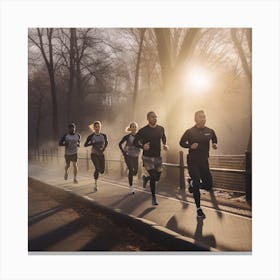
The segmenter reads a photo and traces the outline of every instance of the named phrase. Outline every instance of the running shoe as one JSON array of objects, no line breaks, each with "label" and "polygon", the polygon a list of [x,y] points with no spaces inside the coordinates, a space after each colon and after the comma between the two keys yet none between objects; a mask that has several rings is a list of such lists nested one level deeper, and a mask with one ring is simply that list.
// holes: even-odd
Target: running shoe
[{"label": "running shoe", "polygon": [[129,192],[130,194],[134,194],[135,192],[134,191],[134,187],[132,186],[129,187]]},{"label": "running shoe", "polygon": [[97,191],[98,189],[97,180],[95,180],[94,187],[94,191]]},{"label": "running shoe", "polygon": [[206,217],[201,208],[198,208],[197,211],[197,217],[200,218],[205,218]]},{"label": "running shoe", "polygon": [[149,180],[148,176],[143,175],[142,177],[143,183],[143,187],[145,190],[148,180]]},{"label": "running shoe", "polygon": [[158,205],[158,203],[156,199],[157,198],[153,196],[152,199],[152,205]]},{"label": "running shoe", "polygon": [[189,184],[189,188],[188,189],[190,193],[193,193],[193,180],[190,178],[187,179],[187,180]]}]

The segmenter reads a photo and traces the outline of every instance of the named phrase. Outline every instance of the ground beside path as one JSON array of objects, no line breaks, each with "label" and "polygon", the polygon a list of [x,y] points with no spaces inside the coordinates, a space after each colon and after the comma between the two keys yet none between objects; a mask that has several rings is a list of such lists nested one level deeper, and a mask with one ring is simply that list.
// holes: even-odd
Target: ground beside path
[{"label": "ground beside path", "polygon": [[[96,192],[93,191],[93,181],[90,173],[79,173],[79,184],[74,184],[70,175],[68,180],[64,182],[61,166],[58,168],[54,166],[35,164],[29,164],[29,176],[36,179],[73,193],[87,199],[118,212],[140,218],[143,218],[149,221],[183,236],[198,244],[204,244],[206,247],[213,248],[219,251],[246,251],[250,252],[252,248],[251,235],[252,223],[250,207],[241,201],[229,203],[227,199],[217,196],[215,193],[202,195],[202,207],[206,215],[206,219],[202,220],[196,218],[196,209],[192,196],[185,190],[178,189],[175,184],[171,186],[162,182],[158,185],[157,194],[159,205],[155,207],[151,205],[151,198],[149,190],[144,190],[141,185],[141,181],[135,180],[136,184],[136,195],[128,195],[127,178],[121,178],[117,179],[109,176],[102,176],[99,183],[100,189]],[[222,203],[222,199],[228,202],[228,203]]]},{"label": "ground beside path", "polygon": [[99,213],[81,203],[73,203],[68,197],[59,193],[52,193],[52,195],[41,191],[29,185],[28,190],[29,207],[28,212],[29,220],[28,218],[29,228],[28,234],[29,240],[29,251],[100,251],[115,251],[119,252],[134,251],[164,251],[168,248],[154,242],[124,226],[118,226],[105,216]]}]

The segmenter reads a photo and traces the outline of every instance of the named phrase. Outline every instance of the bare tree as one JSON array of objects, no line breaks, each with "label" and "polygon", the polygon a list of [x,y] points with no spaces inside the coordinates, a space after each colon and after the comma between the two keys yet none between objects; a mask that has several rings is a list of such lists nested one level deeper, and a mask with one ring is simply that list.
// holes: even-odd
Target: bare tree
[{"label": "bare tree", "polygon": [[[231,37],[235,47],[236,47],[238,54],[242,64],[242,67],[250,85],[252,84],[252,75],[250,61],[251,54],[252,48],[251,30],[250,29],[242,30],[240,33],[237,29],[233,28],[231,30]],[[246,36],[247,44],[247,48],[249,51],[247,55],[246,56],[246,52],[245,47],[243,43],[243,39],[244,35]]]},{"label": "bare tree", "polygon": [[[41,53],[46,65],[48,71],[50,83],[50,87],[51,89],[50,91],[52,99],[52,118],[53,116],[52,122],[53,134],[52,132],[53,140],[54,140],[58,138],[58,124],[57,101],[57,97],[55,77],[55,70],[53,47],[53,41],[52,43],[54,30],[53,28],[49,28],[43,29],[37,28],[37,36],[34,34],[33,36],[31,35],[28,36],[29,40],[36,46],[37,46]],[[45,40],[44,36],[46,32],[46,38]]]},{"label": "bare tree", "polygon": [[138,91],[139,76],[140,66],[141,57],[143,45],[143,42],[145,34],[146,29],[144,28],[143,28],[139,30],[139,48],[137,52],[137,57],[135,73],[134,85],[132,102],[133,118],[134,120],[135,118],[136,110],[136,103]]}]

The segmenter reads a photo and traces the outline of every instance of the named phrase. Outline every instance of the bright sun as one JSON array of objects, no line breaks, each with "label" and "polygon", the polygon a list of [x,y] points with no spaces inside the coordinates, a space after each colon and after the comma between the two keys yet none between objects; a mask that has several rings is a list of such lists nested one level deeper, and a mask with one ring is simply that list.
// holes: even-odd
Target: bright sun
[{"label": "bright sun", "polygon": [[198,92],[202,92],[207,90],[211,87],[212,81],[212,76],[210,72],[203,68],[196,66],[198,67],[193,67],[188,70],[185,74],[185,84],[186,88],[192,91]]}]

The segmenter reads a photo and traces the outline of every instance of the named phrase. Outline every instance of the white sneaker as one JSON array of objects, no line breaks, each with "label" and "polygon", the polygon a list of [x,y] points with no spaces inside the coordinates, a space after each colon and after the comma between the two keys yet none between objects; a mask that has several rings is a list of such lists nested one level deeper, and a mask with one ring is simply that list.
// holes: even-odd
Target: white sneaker
[{"label": "white sneaker", "polygon": [[129,192],[130,194],[134,194],[135,192],[134,191],[134,187],[132,186],[129,187]]}]

